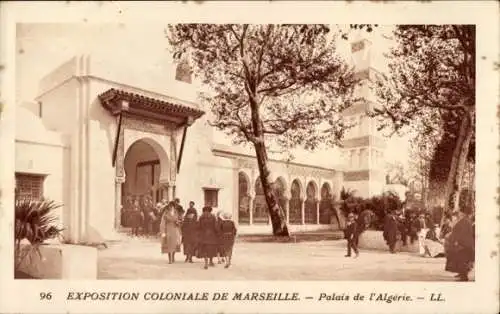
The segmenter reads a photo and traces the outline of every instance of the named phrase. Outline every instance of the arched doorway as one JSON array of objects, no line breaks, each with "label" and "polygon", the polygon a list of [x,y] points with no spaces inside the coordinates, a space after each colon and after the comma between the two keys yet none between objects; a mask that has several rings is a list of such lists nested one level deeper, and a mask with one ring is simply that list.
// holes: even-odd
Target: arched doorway
[{"label": "arched doorway", "polygon": [[321,189],[321,198],[319,208],[320,206],[320,215],[319,220],[320,224],[330,224],[331,222],[331,218],[333,214],[333,203],[332,205],[333,199],[332,190],[329,184],[325,182],[322,186]]},{"label": "arched doorway", "polygon": [[281,177],[280,177],[274,182],[273,187],[273,189],[278,202],[285,215],[285,220],[287,214],[285,209],[286,207],[286,198],[285,194],[286,190],[286,185],[285,180]]},{"label": "arched doorway", "polygon": [[249,195],[250,181],[247,176],[244,172],[238,172],[238,184],[239,188],[238,193],[238,201],[239,199],[238,205],[239,209],[238,216],[238,224],[250,224],[250,197]]},{"label": "arched doorway", "polygon": [[292,181],[290,192],[291,192],[291,196],[289,204],[289,209],[290,215],[289,222],[292,224],[298,224],[302,223],[302,195],[301,186],[298,180],[296,179]]},{"label": "arched doorway", "polygon": [[162,158],[163,152],[157,143],[149,139],[141,139],[134,142],[128,149],[125,155],[124,161],[125,181],[122,185],[122,196],[121,200],[122,204],[122,213],[130,208],[134,201],[143,201],[146,196],[150,197],[154,203],[159,201],[166,196],[160,185],[160,179],[163,174],[162,166],[165,162]]},{"label": "arched doorway", "polygon": [[317,202],[318,204],[316,197],[317,189],[316,184],[312,181],[310,181],[307,185],[306,190],[305,213],[305,219],[304,219],[306,224],[313,224],[317,223]]}]

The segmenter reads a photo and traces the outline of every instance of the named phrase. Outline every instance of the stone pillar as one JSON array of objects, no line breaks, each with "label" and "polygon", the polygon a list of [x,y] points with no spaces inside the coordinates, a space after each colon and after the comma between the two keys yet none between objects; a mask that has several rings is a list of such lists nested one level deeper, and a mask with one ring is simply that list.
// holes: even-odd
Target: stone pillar
[{"label": "stone pillar", "polygon": [[114,220],[115,230],[119,230],[121,228],[121,224],[122,202],[122,185],[125,181],[125,177],[124,176],[122,177],[116,177],[115,180],[115,218]]},{"label": "stone pillar", "polygon": [[318,199],[315,200],[316,212],[316,224],[318,224],[319,226],[320,220],[320,209],[319,205],[320,203]]},{"label": "stone pillar", "polygon": [[173,184],[169,184],[167,187],[167,199],[169,202],[174,200],[174,186]]},{"label": "stone pillar", "polygon": [[249,196],[249,225],[253,225],[253,210],[255,198],[255,195],[251,194]]},{"label": "stone pillar", "polygon": [[290,220],[289,217],[290,217],[289,202],[290,201],[289,198],[285,198],[285,206],[284,210],[286,214],[286,224],[288,225]]},{"label": "stone pillar", "polygon": [[[122,126],[119,132],[119,137],[117,145],[115,169],[115,215],[114,224],[115,230],[119,230],[121,226],[122,193],[122,184],[125,182],[126,178],[124,159],[125,159],[125,125],[126,120],[124,117],[122,121]],[[117,119],[117,127],[119,123]]]},{"label": "stone pillar", "polygon": [[304,225],[305,223],[305,200],[301,199],[301,224]]},{"label": "stone pillar", "polygon": [[161,200],[166,199],[164,200],[170,201],[168,192],[169,182],[170,181],[160,178],[159,183],[159,187]]}]

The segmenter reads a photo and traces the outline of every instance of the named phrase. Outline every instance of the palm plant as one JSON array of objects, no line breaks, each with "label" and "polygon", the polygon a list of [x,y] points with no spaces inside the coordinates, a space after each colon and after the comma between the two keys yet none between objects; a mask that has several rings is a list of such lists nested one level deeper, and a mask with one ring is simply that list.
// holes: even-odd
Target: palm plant
[{"label": "palm plant", "polygon": [[340,199],[341,201],[345,201],[350,198],[351,198],[355,195],[355,191],[351,190],[352,189],[347,189],[344,187],[343,186],[340,192]]},{"label": "palm plant", "polygon": [[[14,230],[15,236],[15,257],[16,261],[15,266],[17,270],[23,260],[34,251],[41,257],[41,255],[39,247],[47,240],[60,237],[62,229],[57,226],[58,218],[53,211],[62,206],[50,200],[42,200],[16,199],[15,206],[15,226]],[[30,244],[29,249],[21,249],[21,242],[26,239]]]}]

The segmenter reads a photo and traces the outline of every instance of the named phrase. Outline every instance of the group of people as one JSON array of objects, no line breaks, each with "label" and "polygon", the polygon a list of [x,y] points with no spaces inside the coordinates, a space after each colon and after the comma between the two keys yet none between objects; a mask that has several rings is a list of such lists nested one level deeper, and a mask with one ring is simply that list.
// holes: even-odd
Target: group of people
[{"label": "group of people", "polygon": [[204,269],[208,269],[209,266],[215,266],[213,259],[219,257],[219,263],[225,263],[225,268],[229,268],[231,264],[233,248],[237,230],[231,214],[226,212],[219,212],[215,216],[210,206],[203,207],[202,214],[198,217],[197,211],[194,207],[194,202],[189,202],[189,208],[184,212],[179,200],[178,199],[165,205],[161,209],[159,232],[161,236],[161,250],[162,254],[168,254],[168,260],[169,264],[175,263],[175,254],[181,251],[182,244],[185,257],[185,262],[193,263],[193,257],[204,258]]},{"label": "group of people", "polygon": [[424,241],[426,239],[428,230],[435,230],[438,226],[435,225],[431,217],[430,213],[426,213],[425,211],[411,210],[406,210],[404,215],[402,209],[398,209],[391,212],[386,215],[384,223],[384,231],[383,235],[391,253],[395,253],[396,244],[398,240],[401,240],[403,246],[407,246],[409,241],[411,245],[416,241],[418,241],[419,248],[419,252],[422,256],[425,254]]},{"label": "group of people", "polygon": [[[407,210],[404,214],[402,209],[391,211],[385,216],[383,235],[391,253],[396,253],[396,243],[401,240],[403,247],[418,241],[419,254],[424,257],[446,257],[445,271],[456,273],[456,278],[461,281],[468,281],[468,274],[472,270],[475,259],[475,236],[473,215],[465,209],[459,212],[455,212],[446,215],[442,225],[434,224],[431,214],[424,211]],[[360,228],[355,213],[349,213],[344,233],[347,243],[347,252],[346,257],[350,257],[353,250],[357,258],[359,254],[358,243]]]},{"label": "group of people", "polygon": [[[150,236],[158,234],[160,222],[161,205],[155,205],[151,196],[149,195],[144,195],[140,196],[127,196],[121,215],[121,221],[123,226],[131,228],[131,234],[134,236]],[[165,200],[161,203],[164,204]]]}]

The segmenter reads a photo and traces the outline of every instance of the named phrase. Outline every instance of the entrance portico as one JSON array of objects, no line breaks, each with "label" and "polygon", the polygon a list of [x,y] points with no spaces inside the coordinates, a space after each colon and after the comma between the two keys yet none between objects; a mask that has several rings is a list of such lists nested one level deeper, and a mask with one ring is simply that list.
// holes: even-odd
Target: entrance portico
[{"label": "entrance portico", "polygon": [[123,203],[126,196],[138,196],[149,195],[156,201],[161,199],[172,200],[175,196],[176,177],[181,165],[183,150],[187,129],[193,122],[204,114],[202,110],[147,97],[142,95],[112,88],[99,95],[102,106],[116,119],[117,123],[112,159],[112,163],[115,168],[115,204],[114,209],[116,229],[120,228]]}]

